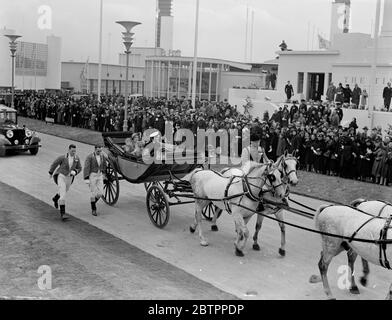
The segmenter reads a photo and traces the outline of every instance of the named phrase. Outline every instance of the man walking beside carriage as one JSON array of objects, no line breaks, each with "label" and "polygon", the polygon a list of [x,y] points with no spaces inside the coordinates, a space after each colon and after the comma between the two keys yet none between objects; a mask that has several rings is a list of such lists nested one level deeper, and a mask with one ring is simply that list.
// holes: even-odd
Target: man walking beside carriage
[{"label": "man walking beside carriage", "polygon": [[54,205],[56,209],[60,206],[60,214],[63,221],[66,219],[65,214],[65,206],[66,194],[69,190],[70,187],[73,182],[76,175],[81,172],[82,169],[79,157],[76,154],[76,145],[70,144],[68,150],[68,154],[60,156],[54,161],[50,167],[49,172],[50,179],[53,177],[55,182],[58,186],[58,193],[52,198]]},{"label": "man walking beside carriage", "polygon": [[89,154],[86,159],[83,172],[85,183],[89,186],[91,195],[90,196],[90,201],[92,213],[93,216],[97,216],[97,211],[96,204],[103,195],[103,184],[104,174],[106,171],[106,162],[104,156],[102,152],[102,145],[95,145],[95,149],[93,153]]}]

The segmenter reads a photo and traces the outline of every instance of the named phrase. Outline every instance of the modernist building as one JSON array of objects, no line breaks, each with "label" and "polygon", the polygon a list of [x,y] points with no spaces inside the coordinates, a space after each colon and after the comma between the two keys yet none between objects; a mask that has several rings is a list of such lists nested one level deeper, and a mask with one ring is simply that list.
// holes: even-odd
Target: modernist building
[{"label": "modernist building", "polygon": [[173,48],[173,25],[174,19],[172,15],[172,4],[173,0],[157,0],[157,10],[156,25],[156,29],[155,48],[162,48],[167,51],[172,50]]},{"label": "modernist building", "polygon": [[[244,87],[265,88],[265,74],[253,69],[251,64],[247,64],[217,59],[202,58],[198,58],[196,85],[196,95],[199,99],[204,100],[220,101],[228,98],[229,89],[233,87]],[[145,76],[145,88],[144,95],[151,97],[166,97],[170,98],[174,96],[190,98],[192,94],[193,58],[188,57],[158,56],[146,57]]]},{"label": "modernist building", "polygon": [[[69,62],[62,62],[61,85],[63,89],[76,92],[89,93],[98,93],[98,63],[67,61]],[[110,64],[102,64],[101,83],[101,94],[122,94],[125,92],[126,80],[126,66]],[[144,67],[138,66],[129,66],[129,75],[128,90],[129,94],[143,94],[144,90]]]},{"label": "modernist building", "polygon": [[[61,38],[54,36],[48,36],[46,40],[46,44],[40,43],[35,43],[23,41],[17,41],[17,48],[15,62],[15,90],[37,90],[54,89],[59,90],[61,86]],[[0,32],[0,89],[7,90],[11,88],[12,79],[11,68],[11,56],[8,38],[3,35],[8,34],[15,34],[15,30],[3,29]]]},{"label": "modernist building", "polygon": [[[382,91],[388,82],[392,82],[392,19],[392,0],[384,0],[384,7],[383,22],[380,35],[378,37],[377,60],[374,78],[373,57],[375,45],[374,37],[369,34],[357,33],[349,33],[343,24],[341,29],[331,28],[331,32],[336,32],[331,35],[331,44],[328,49],[316,51],[279,51],[279,74],[277,88],[281,94],[281,101],[285,100],[284,87],[288,80],[292,83],[296,94],[296,98],[317,99],[324,97],[328,86],[331,81],[336,85],[340,83],[344,86],[348,83],[352,89],[355,84],[368,92],[372,106],[378,108],[383,105]],[[333,5],[333,10],[338,10],[337,5],[342,5],[341,13],[345,15],[349,1],[338,0]],[[331,26],[339,23],[337,15],[332,15]]]}]

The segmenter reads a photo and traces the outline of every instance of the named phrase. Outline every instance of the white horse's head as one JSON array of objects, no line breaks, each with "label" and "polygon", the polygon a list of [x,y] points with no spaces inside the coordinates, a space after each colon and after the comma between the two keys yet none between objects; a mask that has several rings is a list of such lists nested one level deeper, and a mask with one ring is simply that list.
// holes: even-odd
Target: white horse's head
[{"label": "white horse's head", "polygon": [[281,174],[277,167],[273,162],[269,162],[266,164],[262,164],[251,161],[249,161],[246,167],[250,168],[249,169],[247,176],[252,176],[261,178],[264,183],[265,184],[261,186],[264,191],[269,191],[275,194],[276,197],[283,198],[286,193],[286,189],[284,184],[282,181]]},{"label": "white horse's head", "polygon": [[296,169],[298,161],[296,157],[295,156],[295,151],[293,155],[290,154],[286,151],[277,161],[276,165],[281,173],[282,173],[282,177],[287,177],[289,182],[292,186],[296,186],[298,182],[297,171]]}]

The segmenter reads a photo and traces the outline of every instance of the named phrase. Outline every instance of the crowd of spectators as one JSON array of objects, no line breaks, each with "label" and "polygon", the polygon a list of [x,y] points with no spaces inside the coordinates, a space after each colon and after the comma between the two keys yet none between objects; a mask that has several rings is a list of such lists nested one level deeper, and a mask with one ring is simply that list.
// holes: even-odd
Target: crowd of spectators
[{"label": "crowd of spectators", "polygon": [[[299,169],[334,176],[338,176],[387,185],[392,183],[392,142],[389,133],[382,137],[381,128],[358,128],[355,118],[347,125],[342,125],[343,111],[340,105],[336,106],[327,102],[295,102],[290,106],[278,107],[272,115],[265,113],[262,119],[238,112],[237,106],[232,106],[226,101],[220,102],[196,101],[196,107],[192,108],[190,100],[183,98],[153,98],[139,97],[130,100],[130,106],[128,110],[128,130],[134,132],[142,132],[150,128],[156,128],[164,135],[165,121],[172,121],[175,128],[187,128],[196,133],[198,128],[215,130],[226,129],[251,130],[260,136],[260,145],[266,152],[268,157],[274,160],[286,151],[296,154],[299,158]],[[99,105],[93,95],[80,96],[77,100],[69,94],[31,92],[20,96],[14,101],[20,115],[58,124],[89,129],[103,132],[122,131],[124,116],[124,99],[120,96],[103,96]]]}]

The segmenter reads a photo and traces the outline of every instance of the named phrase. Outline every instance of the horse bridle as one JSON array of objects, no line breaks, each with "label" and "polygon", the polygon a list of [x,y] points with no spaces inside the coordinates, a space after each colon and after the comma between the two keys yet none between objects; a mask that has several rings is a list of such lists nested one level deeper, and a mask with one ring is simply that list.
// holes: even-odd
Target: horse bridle
[{"label": "horse bridle", "polygon": [[289,177],[290,174],[297,171],[296,169],[293,169],[288,172],[287,172],[286,168],[287,168],[286,160],[295,160],[297,164],[298,161],[297,158],[293,156],[287,157],[283,156],[282,162],[282,166],[283,170],[280,170],[278,169],[282,176],[283,177]]},{"label": "horse bridle", "polygon": [[[249,180],[253,179],[257,179],[260,177],[248,177],[248,174],[253,171],[253,169],[246,175],[244,177],[245,181],[248,186],[252,186],[260,190],[258,197],[261,198],[264,193],[268,193],[271,192],[275,195],[275,190],[284,184],[281,180],[281,183],[277,185],[274,185],[274,181],[272,178],[272,172],[276,170],[278,170],[277,167],[273,166],[269,169],[268,164],[263,174],[265,174],[265,178],[260,188],[259,186],[258,186],[249,182]],[[268,183],[269,181],[269,186],[270,188],[266,190],[263,190],[263,188],[266,184],[268,187]],[[268,169],[268,173],[266,175],[265,173]],[[252,197],[255,198],[253,195],[252,193]],[[251,193],[250,189],[249,192]],[[274,177],[276,180],[275,176]]]}]

